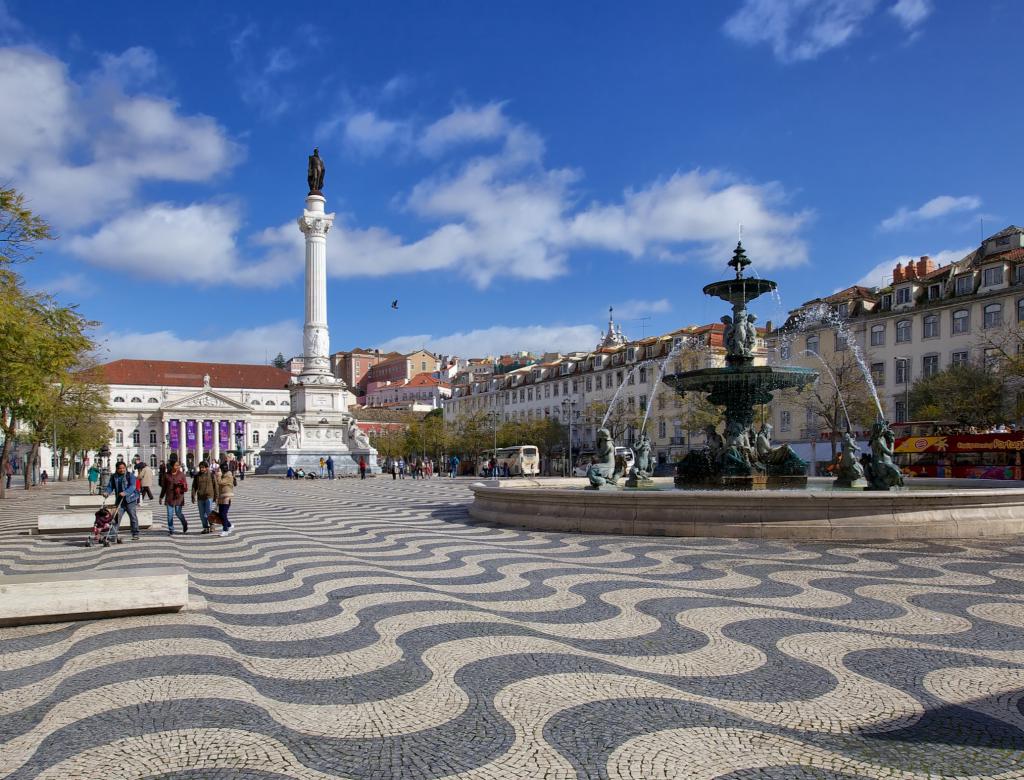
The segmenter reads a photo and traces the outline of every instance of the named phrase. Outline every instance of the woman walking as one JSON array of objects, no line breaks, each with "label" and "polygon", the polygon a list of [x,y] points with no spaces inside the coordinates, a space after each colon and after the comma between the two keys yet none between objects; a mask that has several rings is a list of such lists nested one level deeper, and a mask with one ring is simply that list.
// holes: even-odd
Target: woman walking
[{"label": "woman walking", "polygon": [[137,466],[137,471],[139,482],[139,486],[140,498],[148,498],[151,502],[154,497],[152,490],[153,474],[151,469],[145,462],[140,462]]},{"label": "woman walking", "polygon": [[87,475],[89,486],[89,494],[92,495],[96,493],[100,474],[99,468],[93,463],[88,470]]},{"label": "woman walking", "polygon": [[216,478],[218,510],[223,526],[220,536],[224,537],[230,535],[233,530],[233,526],[228,517],[229,512],[233,497],[233,492],[236,485],[235,475],[228,469],[222,469]]},{"label": "woman walking", "polygon": [[179,462],[176,460],[171,463],[170,469],[165,475],[159,496],[160,502],[166,504],[168,535],[174,535],[174,517],[177,516],[181,522],[183,534],[188,532],[188,524],[183,513],[184,497],[188,491],[187,481]]}]

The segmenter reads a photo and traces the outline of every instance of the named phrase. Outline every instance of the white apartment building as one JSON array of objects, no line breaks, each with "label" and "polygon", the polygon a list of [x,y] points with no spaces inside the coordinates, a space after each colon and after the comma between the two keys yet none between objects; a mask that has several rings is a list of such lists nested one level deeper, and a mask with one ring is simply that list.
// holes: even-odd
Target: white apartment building
[{"label": "white apartment building", "polygon": [[[820,368],[820,363],[803,351],[816,351],[828,362],[844,347],[830,326],[796,329],[802,314],[813,307],[828,306],[845,325],[863,355],[887,416],[896,423],[908,420],[908,395],[912,382],[957,364],[982,364],[995,358],[993,349],[985,345],[993,336],[1024,325],[1024,228],[1011,226],[985,239],[979,248],[958,261],[937,269],[927,257],[894,268],[891,285],[880,289],[852,287],[828,297],[811,301],[793,312],[785,325],[768,336],[770,361]],[[777,439],[793,444],[828,439],[827,431],[818,431],[806,411],[791,404],[773,404]]]},{"label": "white apartment building", "polygon": [[[669,357],[666,373],[724,365],[723,326],[719,324],[687,327],[659,336],[629,342],[611,320],[608,331],[594,351],[545,356],[545,361],[482,377],[474,382],[466,373],[455,378],[452,398],[444,404],[446,422],[456,425],[462,420],[475,416],[496,415],[497,422],[534,420],[549,417],[563,423],[573,422],[573,449],[578,453],[593,449],[603,413],[621,387],[611,417],[629,421],[618,444],[631,444],[638,433],[637,419],[648,412],[647,431],[652,443],[652,456],[660,463],[670,463],[683,455],[688,448],[687,436],[680,419],[685,403],[671,388],[657,381],[662,363]],[[691,344],[695,346],[670,359],[670,352]],[[758,340],[763,353],[763,339]]]},{"label": "white apartment building", "polygon": [[420,373],[406,381],[387,383],[375,383],[372,389],[362,399],[366,407],[414,411],[429,411],[441,408],[444,402],[451,397],[452,392],[450,384],[429,373]]}]

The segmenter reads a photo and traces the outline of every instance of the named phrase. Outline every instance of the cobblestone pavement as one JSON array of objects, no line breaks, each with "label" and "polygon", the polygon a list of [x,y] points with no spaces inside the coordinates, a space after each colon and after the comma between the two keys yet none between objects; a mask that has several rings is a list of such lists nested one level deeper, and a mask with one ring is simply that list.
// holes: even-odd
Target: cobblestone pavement
[{"label": "cobblestone pavement", "polygon": [[468,482],[372,480],[325,483],[251,479],[240,484],[232,513],[239,533],[231,537],[166,535],[157,522],[136,544],[86,549],[79,540],[23,535],[41,510],[59,505],[60,485],[0,502],[0,574],[182,564],[207,607],[183,613],[0,630],[0,776],[15,778],[454,778],[1024,778],[1024,538],[973,543],[809,544],[527,533],[475,524],[467,517]]}]

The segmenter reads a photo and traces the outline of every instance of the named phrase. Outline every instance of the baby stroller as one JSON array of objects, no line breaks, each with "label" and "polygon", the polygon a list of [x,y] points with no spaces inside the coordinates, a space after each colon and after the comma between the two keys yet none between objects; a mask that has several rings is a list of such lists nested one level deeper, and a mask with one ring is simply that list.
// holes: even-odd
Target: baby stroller
[{"label": "baby stroller", "polygon": [[105,505],[96,511],[94,524],[91,537],[87,537],[86,544],[87,548],[99,543],[108,548],[112,543],[121,544],[122,540],[119,536],[119,521],[115,520],[120,501],[113,512]]}]

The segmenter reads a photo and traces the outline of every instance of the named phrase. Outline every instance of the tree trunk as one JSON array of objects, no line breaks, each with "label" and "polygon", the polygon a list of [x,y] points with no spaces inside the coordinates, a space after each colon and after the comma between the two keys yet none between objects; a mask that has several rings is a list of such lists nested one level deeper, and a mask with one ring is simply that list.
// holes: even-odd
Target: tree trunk
[{"label": "tree trunk", "polygon": [[25,471],[25,478],[26,480],[25,489],[29,489],[36,466],[35,466],[39,451],[39,442],[33,442],[31,446]]},{"label": "tree trunk", "polygon": [[59,482],[64,481],[63,466],[65,458],[64,457],[66,452],[62,447],[56,455],[55,480]]}]

